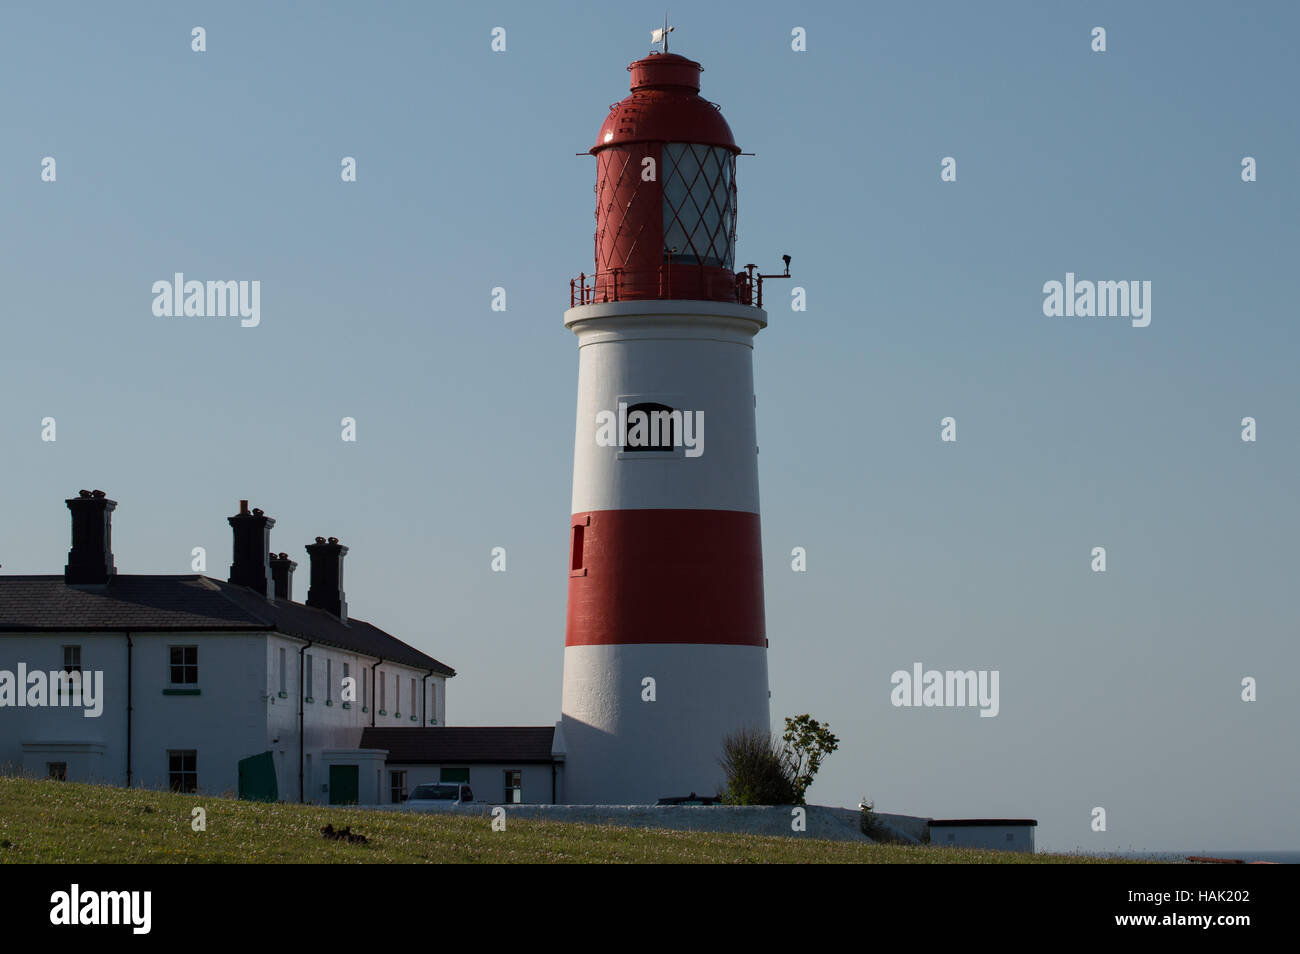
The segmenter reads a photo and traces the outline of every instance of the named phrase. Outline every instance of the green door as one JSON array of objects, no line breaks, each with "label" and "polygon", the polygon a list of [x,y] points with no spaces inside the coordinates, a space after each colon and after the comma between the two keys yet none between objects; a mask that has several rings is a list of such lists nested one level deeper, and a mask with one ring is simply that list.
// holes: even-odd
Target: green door
[{"label": "green door", "polygon": [[274,762],[272,753],[269,751],[243,759],[238,762],[238,798],[248,800],[274,802],[278,800],[278,792]]},{"label": "green door", "polygon": [[331,765],[329,772],[329,801],[330,805],[355,804],[359,803],[359,767],[355,765]]}]

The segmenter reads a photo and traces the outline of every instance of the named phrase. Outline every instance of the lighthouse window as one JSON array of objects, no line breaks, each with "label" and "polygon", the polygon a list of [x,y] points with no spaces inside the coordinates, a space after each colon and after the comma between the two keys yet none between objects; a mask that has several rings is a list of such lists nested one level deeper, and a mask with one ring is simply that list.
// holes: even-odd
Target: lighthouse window
[{"label": "lighthouse window", "polygon": [[734,157],[728,149],[694,144],[668,143],[663,146],[662,163],[663,185],[664,261],[733,269],[735,206],[734,199]]},{"label": "lighthouse window", "polygon": [[682,412],[676,411],[664,404],[652,402],[644,402],[628,406],[620,450],[625,451],[670,452],[681,443],[681,424]]},{"label": "lighthouse window", "polygon": [[571,572],[583,569],[583,551],[584,533],[585,527],[581,525],[573,525],[572,530],[571,565]]}]

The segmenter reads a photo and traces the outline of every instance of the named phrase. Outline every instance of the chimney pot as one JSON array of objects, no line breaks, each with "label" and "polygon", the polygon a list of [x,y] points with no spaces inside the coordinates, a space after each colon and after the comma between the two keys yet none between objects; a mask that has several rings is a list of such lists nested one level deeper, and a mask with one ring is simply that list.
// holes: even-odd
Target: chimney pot
[{"label": "chimney pot", "polygon": [[274,596],[276,600],[292,601],[292,575],[298,564],[288,558],[287,554],[283,553],[277,554],[271,553],[269,562],[274,586]]},{"label": "chimney pot", "polygon": [[111,546],[111,515],[117,504],[100,490],[95,497],[89,491],[81,490],[76,498],[64,500],[72,515],[72,544],[65,569],[65,583],[70,585],[87,584],[106,584],[116,573]]},{"label": "chimney pot", "polygon": [[268,599],[273,593],[269,554],[269,534],[276,521],[259,510],[249,513],[246,500],[240,500],[240,513],[227,519],[233,531],[233,561],[230,568],[229,583],[246,586]]},{"label": "chimney pot", "polygon": [[347,605],[343,588],[343,557],[348,553],[348,547],[341,545],[336,538],[317,537],[316,542],[305,547],[311,560],[310,581],[306,605],[323,610],[347,622]]}]

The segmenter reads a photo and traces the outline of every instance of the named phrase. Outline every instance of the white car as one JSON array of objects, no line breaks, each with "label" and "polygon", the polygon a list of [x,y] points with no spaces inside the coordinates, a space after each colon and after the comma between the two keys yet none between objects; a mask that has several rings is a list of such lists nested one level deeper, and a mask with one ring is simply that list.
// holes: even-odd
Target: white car
[{"label": "white car", "polygon": [[447,808],[472,804],[474,800],[473,792],[467,783],[424,783],[416,786],[404,803],[404,807],[417,811],[435,811]]}]

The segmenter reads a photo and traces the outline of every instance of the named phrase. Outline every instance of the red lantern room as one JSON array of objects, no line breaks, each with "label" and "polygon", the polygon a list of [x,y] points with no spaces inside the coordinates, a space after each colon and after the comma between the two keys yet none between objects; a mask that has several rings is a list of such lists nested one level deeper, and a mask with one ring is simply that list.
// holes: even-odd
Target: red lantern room
[{"label": "red lantern room", "polygon": [[597,159],[595,257],[595,274],[582,276],[575,284],[571,304],[643,299],[679,299],[750,303],[751,276],[735,270],[736,212],[736,156],[741,152],[718,106],[699,96],[701,65],[683,56],[664,52],[651,54],[629,65],[631,94],[611,108],[590,151]]}]

